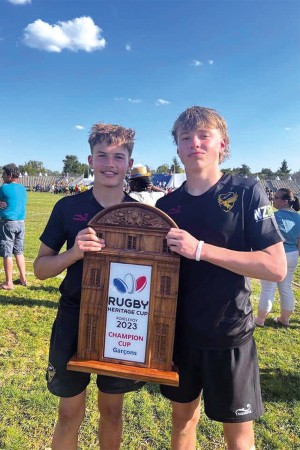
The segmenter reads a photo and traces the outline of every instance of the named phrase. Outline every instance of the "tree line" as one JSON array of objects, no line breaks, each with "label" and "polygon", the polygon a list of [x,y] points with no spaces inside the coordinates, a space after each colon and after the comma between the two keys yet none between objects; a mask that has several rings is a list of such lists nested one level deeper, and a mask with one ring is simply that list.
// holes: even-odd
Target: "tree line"
[{"label": "tree line", "polygon": [[[234,174],[244,176],[259,176],[259,178],[273,178],[277,176],[286,178],[287,176],[292,175],[296,177],[296,178],[300,178],[300,170],[291,174],[291,169],[289,169],[287,161],[284,159],[281,164],[277,171],[273,171],[269,168],[263,168],[257,172],[252,172],[250,167],[244,163],[240,167],[230,168],[221,168],[222,172],[230,174]],[[161,165],[155,170],[151,170],[152,173],[180,173],[184,172],[178,161],[176,157],[172,161],[172,165],[165,164]],[[147,171],[150,171],[149,167]]]},{"label": "tree line", "polygon": [[[291,169],[288,168],[288,164],[286,160],[284,159],[281,164],[277,171],[273,172],[270,168],[263,168],[258,172],[253,173],[248,165],[244,164],[239,167],[231,169],[232,168],[226,168],[222,169],[222,171],[227,173],[234,174],[238,174],[244,176],[251,176],[256,175],[260,177],[261,178],[272,178],[276,176],[282,177],[286,177],[291,174]],[[292,175],[296,175],[296,174],[300,175],[300,170]]]},{"label": "tree line", "polygon": [[[44,175],[62,176],[63,175],[82,174],[86,177],[88,177],[90,170],[88,164],[80,163],[76,155],[66,155],[62,161],[63,163],[63,168],[62,172],[48,170],[50,169],[45,168],[42,161],[31,160],[19,165],[20,173],[33,176]],[[272,178],[276,176],[285,177],[292,175],[297,178],[300,178],[300,170],[296,171],[291,174],[291,169],[289,169],[286,159],[284,159],[277,171],[273,171],[269,168],[263,168],[258,172],[252,172],[250,167],[244,163],[240,167],[230,168],[221,168],[222,172],[230,174],[237,174],[243,176],[258,176],[261,178]],[[164,174],[183,173],[184,171],[177,157],[174,157],[169,165],[166,163],[158,166],[156,169],[152,169],[146,164],[147,171],[153,174],[156,173]]]},{"label": "tree line", "polygon": [[87,177],[89,173],[89,168],[88,164],[80,163],[76,155],[66,155],[63,161],[63,168],[62,172],[56,171],[52,171],[44,167],[44,165],[42,161],[31,160],[19,165],[19,169],[22,174],[26,174],[32,176],[37,176],[40,174],[45,175],[45,174],[49,175],[58,176],[76,174],[84,174],[85,177]]}]

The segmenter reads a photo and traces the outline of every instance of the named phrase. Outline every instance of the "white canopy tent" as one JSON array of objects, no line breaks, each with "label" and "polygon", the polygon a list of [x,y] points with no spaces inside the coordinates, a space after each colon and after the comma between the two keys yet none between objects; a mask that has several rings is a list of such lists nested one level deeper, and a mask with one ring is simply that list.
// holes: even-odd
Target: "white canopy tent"
[{"label": "white canopy tent", "polygon": [[166,187],[167,188],[175,189],[181,186],[182,184],[186,179],[186,174],[184,173],[180,173],[178,174],[172,174],[172,175]]},{"label": "white canopy tent", "polygon": [[90,174],[89,174],[88,178],[83,178],[83,179],[80,184],[82,184],[86,186],[91,185],[94,181],[94,175]]}]

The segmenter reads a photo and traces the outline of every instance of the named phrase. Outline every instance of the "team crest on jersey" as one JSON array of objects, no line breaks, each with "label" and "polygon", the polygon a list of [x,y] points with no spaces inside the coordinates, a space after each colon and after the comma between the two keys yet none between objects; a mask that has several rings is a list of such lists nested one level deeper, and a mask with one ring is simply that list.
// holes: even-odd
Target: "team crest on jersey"
[{"label": "team crest on jersey", "polygon": [[218,197],[218,202],[219,206],[223,209],[223,211],[227,212],[231,210],[235,203],[238,198],[238,194],[233,192],[230,192],[226,194],[220,194]]}]

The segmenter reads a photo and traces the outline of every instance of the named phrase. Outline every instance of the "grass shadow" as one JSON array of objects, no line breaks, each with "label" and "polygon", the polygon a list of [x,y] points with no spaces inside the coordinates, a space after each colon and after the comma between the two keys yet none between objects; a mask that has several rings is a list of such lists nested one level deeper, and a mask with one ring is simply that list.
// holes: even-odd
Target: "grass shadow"
[{"label": "grass shadow", "polygon": [[27,288],[31,291],[40,291],[42,290],[51,293],[55,293],[59,291],[59,287],[47,286],[39,285],[41,286],[27,286]]},{"label": "grass shadow", "polygon": [[300,320],[297,318],[293,317],[293,315],[292,314],[290,321],[291,319],[290,325],[289,327],[285,327],[275,322],[273,318],[267,318],[265,324],[265,326],[275,329],[284,329],[288,330],[288,329],[292,330],[296,330],[300,328]]},{"label": "grass shadow", "polygon": [[300,401],[300,374],[284,371],[278,368],[276,369],[260,368],[260,372],[261,386],[264,400],[271,401],[276,401],[291,402]]},{"label": "grass shadow", "polygon": [[0,295],[0,301],[1,305],[8,305],[21,306],[32,307],[39,306],[54,309],[58,307],[58,301],[56,300],[53,301],[49,300],[33,299],[29,299],[17,297],[10,296],[10,297]]},{"label": "grass shadow", "polygon": [[144,386],[144,390],[145,389],[147,390],[149,394],[160,394],[160,389],[159,384],[152,383],[148,383]]}]

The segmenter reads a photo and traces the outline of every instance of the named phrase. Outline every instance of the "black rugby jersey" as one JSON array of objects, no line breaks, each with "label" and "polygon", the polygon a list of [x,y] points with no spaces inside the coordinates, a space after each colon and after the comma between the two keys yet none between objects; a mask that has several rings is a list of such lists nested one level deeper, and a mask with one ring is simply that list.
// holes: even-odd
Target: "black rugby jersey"
[{"label": "black rugby jersey", "polygon": [[[259,184],[252,180],[227,175],[223,175],[217,183],[202,195],[192,196],[185,191],[185,182],[180,188],[159,200],[155,205],[168,214],[176,223],[178,227],[187,231],[196,238],[213,245],[238,251],[250,251],[261,250],[283,240],[278,230],[268,198]],[[197,261],[181,257],[180,275],[176,330],[176,348],[183,348],[187,345],[199,348],[231,348],[239,346],[248,340],[253,335],[254,325],[250,296],[249,279],[228,270],[204,261]]]},{"label": "black rugby jersey", "polygon": [[[40,238],[41,241],[50,248],[59,252],[66,242],[66,249],[70,249],[74,244],[78,232],[87,227],[88,222],[98,213],[104,209],[96,200],[92,192],[92,188],[83,193],[62,198],[55,204],[45,229]],[[65,277],[59,288],[61,293],[60,305],[65,306],[78,308],[80,304],[81,289],[83,266],[83,258],[67,268],[67,272]],[[134,202],[136,201],[124,193],[124,202]]]}]

